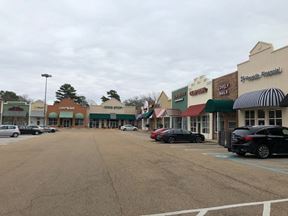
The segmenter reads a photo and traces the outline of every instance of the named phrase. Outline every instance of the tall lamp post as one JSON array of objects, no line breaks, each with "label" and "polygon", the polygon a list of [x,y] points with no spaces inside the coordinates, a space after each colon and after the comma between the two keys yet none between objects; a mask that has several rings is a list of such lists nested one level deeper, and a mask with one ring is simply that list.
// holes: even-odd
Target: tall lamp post
[{"label": "tall lamp post", "polygon": [[48,74],[41,74],[41,77],[45,77],[45,90],[44,105],[44,126],[46,126],[46,103],[47,89],[47,78],[52,77],[52,75]]}]

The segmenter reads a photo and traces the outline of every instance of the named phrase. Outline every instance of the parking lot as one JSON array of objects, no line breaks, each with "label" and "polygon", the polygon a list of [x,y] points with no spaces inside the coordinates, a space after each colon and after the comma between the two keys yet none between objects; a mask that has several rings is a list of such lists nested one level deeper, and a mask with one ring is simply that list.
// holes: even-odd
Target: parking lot
[{"label": "parking lot", "polygon": [[150,139],[148,133],[113,130],[104,130],[84,129],[82,130],[64,130],[60,133],[26,137],[15,142],[7,143],[0,148],[0,215],[76,215],[162,215],[204,215],[208,216],[221,215],[287,215],[288,209],[288,174],[287,170],[288,157],[280,156],[264,160],[260,160],[251,155],[242,158],[228,152],[223,148],[214,143],[201,143],[167,144],[156,142]]}]

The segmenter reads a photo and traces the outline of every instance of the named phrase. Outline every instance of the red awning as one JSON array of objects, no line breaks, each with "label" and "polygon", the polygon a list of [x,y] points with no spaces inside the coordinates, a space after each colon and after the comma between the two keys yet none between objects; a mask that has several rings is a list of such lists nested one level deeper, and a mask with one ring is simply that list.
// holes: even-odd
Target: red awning
[{"label": "red awning", "polygon": [[184,111],[181,114],[182,117],[189,117],[187,116],[193,117],[198,116],[204,111],[205,107],[206,104],[199,104],[197,105],[193,105],[189,107]]},{"label": "red awning", "polygon": [[154,114],[156,118],[160,118],[163,117],[164,113],[165,113],[165,109],[163,108],[155,108],[154,110]]}]

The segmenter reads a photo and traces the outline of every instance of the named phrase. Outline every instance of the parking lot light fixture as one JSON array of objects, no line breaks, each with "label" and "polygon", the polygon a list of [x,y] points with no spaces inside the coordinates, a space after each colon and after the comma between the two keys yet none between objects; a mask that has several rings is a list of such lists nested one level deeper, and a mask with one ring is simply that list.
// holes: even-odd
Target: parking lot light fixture
[{"label": "parking lot light fixture", "polygon": [[47,91],[47,78],[49,78],[53,76],[49,74],[41,74],[41,77],[45,77],[45,89],[44,104],[44,126],[46,126],[46,105]]}]

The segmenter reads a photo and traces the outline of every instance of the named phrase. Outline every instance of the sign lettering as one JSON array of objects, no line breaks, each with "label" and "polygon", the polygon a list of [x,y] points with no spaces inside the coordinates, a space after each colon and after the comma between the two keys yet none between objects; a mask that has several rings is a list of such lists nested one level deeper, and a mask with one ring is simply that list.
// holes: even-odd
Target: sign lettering
[{"label": "sign lettering", "polygon": [[282,69],[281,68],[277,68],[269,71],[266,71],[259,73],[249,76],[241,76],[241,82],[244,83],[246,82],[244,81],[253,81],[258,80],[262,78],[265,78],[270,77],[276,75],[278,75],[282,73]]}]

